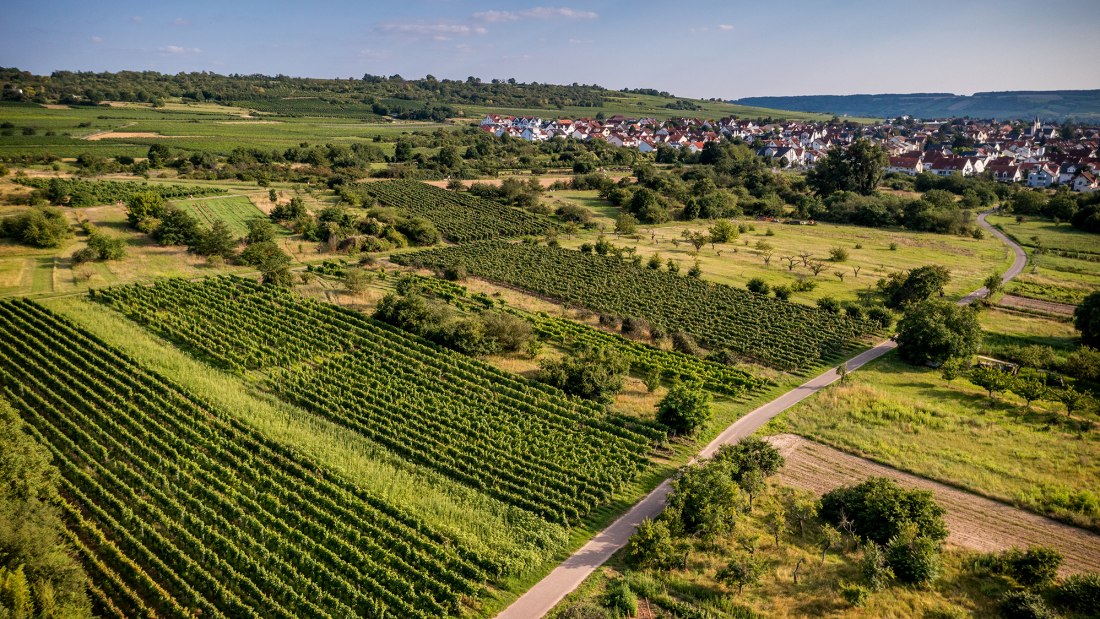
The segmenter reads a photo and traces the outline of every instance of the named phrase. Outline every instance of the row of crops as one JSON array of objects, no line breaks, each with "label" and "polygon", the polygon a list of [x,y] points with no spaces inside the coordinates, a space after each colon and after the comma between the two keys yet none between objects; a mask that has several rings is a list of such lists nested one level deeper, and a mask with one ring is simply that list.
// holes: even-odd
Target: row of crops
[{"label": "row of crops", "polygon": [[447,240],[458,243],[480,240],[544,234],[556,226],[553,222],[543,217],[523,210],[480,198],[471,194],[451,191],[413,180],[394,180],[366,183],[356,186],[368,196],[377,200],[383,205],[399,209],[411,215],[424,217],[431,221]]},{"label": "row of crops", "polygon": [[499,572],[494,564],[406,514],[332,475],[314,462],[271,441],[67,321],[30,301],[0,301],[0,393],[24,418],[31,433],[50,450],[58,470],[66,531],[90,576],[91,587],[100,615],[120,617],[440,617],[460,615],[462,598],[478,596],[485,581]]},{"label": "row of crops", "polygon": [[532,383],[455,352],[443,349],[353,311],[297,297],[290,292],[224,276],[201,281],[165,280],[153,286],[127,286],[102,289],[94,295],[150,329],[224,368],[265,370],[269,389],[285,400],[373,440],[406,459],[439,472],[460,483],[558,523],[573,523],[607,500],[648,465],[647,453],[655,436],[605,419],[603,410],[538,383]]},{"label": "row of crops", "polygon": [[14,181],[22,185],[42,190],[50,204],[80,207],[107,204],[128,200],[135,193],[151,192],[159,195],[166,199],[174,199],[222,194],[226,192],[224,188],[171,184],[154,184],[135,182],[65,178],[19,177]]},{"label": "row of crops", "polygon": [[549,246],[490,241],[391,256],[391,260],[402,265],[439,269],[462,263],[470,274],[530,290],[535,293],[616,316],[643,318],[666,332],[685,331],[707,348],[732,352],[787,371],[804,368],[842,350],[858,338],[874,330],[872,323],[690,277],[636,266],[617,257],[578,252]]},{"label": "row of crops", "polygon": [[[541,340],[567,348],[576,346],[610,348],[630,359],[632,373],[645,378],[656,371],[664,382],[700,382],[705,389],[735,397],[766,385],[767,381],[730,366],[672,350],[666,350],[564,318],[554,317],[543,312],[533,314],[505,307],[506,311],[510,311],[530,321],[534,331]],[[482,294],[470,295],[465,287],[437,278],[409,275],[422,289],[453,304],[474,308],[487,308],[495,306],[494,300]]]}]

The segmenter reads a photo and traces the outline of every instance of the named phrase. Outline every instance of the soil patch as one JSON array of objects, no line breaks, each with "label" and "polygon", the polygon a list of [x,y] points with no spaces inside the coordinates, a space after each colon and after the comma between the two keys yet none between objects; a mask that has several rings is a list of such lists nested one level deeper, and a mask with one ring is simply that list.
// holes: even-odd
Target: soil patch
[{"label": "soil patch", "polygon": [[165,135],[149,132],[120,132],[113,131],[109,132],[97,133],[82,138],[88,141],[96,141],[106,139],[146,138],[163,138],[167,139],[178,138],[191,138],[199,136],[179,136]]},{"label": "soil patch", "polygon": [[1005,294],[997,304],[998,306],[1022,310],[1069,316],[1073,316],[1076,306],[1068,304],[1040,300]]}]

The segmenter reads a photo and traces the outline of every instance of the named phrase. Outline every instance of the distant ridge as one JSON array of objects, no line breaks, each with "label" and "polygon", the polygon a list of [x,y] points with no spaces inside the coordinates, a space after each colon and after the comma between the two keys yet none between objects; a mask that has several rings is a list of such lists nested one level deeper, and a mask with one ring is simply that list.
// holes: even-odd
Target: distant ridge
[{"label": "distant ridge", "polygon": [[1054,91],[1024,91],[980,92],[970,96],[941,93],[828,95],[771,97],[749,97],[731,101],[736,104],[799,111],[864,117],[893,118],[904,115],[920,118],[960,117],[989,118],[1004,120],[1039,118],[1059,121],[1070,119],[1080,122],[1100,122],[1100,90],[1058,90]]}]

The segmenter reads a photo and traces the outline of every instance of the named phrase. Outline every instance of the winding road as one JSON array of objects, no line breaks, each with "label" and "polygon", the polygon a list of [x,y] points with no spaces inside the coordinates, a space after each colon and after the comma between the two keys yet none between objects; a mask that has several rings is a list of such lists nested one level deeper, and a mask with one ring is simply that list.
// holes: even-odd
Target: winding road
[{"label": "winding road", "polygon": [[[496,619],[540,619],[595,570],[626,544],[636,528],[643,520],[656,517],[662,511],[671,488],[671,479],[666,479],[632,508],[599,533],[498,615]],[[735,443],[750,435],[774,417],[840,379],[834,367],[750,412],[729,426],[703,449],[699,453],[693,461],[710,457],[723,445]],[[978,223],[987,231],[1011,248],[1014,254],[1014,262],[1001,279],[1006,283],[1022,272],[1028,260],[1021,247],[987,222],[985,212],[977,216]],[[888,339],[846,361],[848,370],[853,371],[893,350],[897,344]],[[959,305],[967,305],[985,296],[987,289],[983,287],[959,300]]]}]

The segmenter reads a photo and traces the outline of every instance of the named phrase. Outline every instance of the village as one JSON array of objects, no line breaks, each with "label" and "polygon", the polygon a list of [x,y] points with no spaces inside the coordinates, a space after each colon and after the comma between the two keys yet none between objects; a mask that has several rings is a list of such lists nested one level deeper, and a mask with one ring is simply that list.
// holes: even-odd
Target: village
[{"label": "village", "polygon": [[480,123],[480,129],[498,137],[505,136],[535,142],[557,139],[602,140],[614,146],[638,149],[640,153],[654,153],[662,149],[698,153],[707,143],[725,139],[740,140],[755,147],[758,153],[783,168],[810,168],[834,146],[845,146],[862,137],[880,144],[890,156],[887,172],[915,176],[925,172],[940,176],[958,175],[969,176],[988,174],[1001,183],[1021,183],[1038,189],[1064,185],[1076,192],[1092,192],[1100,188],[1100,127],[1081,127],[1044,123],[1037,119],[1030,123],[959,119],[920,121],[907,117],[864,125],[835,118],[828,122],[816,123],[793,121],[762,123],[729,117],[718,120],[678,118],[663,121],[653,118],[634,119],[619,115],[601,119],[586,118],[549,120],[537,117],[488,114]]}]

